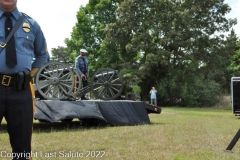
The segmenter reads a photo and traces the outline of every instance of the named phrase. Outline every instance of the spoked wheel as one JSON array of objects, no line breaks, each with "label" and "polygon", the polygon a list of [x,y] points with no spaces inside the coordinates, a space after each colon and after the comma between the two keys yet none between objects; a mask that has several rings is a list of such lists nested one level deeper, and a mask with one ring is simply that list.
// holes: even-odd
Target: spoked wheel
[{"label": "spoked wheel", "polygon": [[102,68],[95,72],[91,79],[91,90],[96,98],[99,99],[107,100],[111,100],[115,99],[120,96],[121,93],[123,89],[123,85],[122,78],[118,73],[116,70],[109,68]]},{"label": "spoked wheel", "polygon": [[75,79],[74,80],[74,89],[72,94],[75,98],[77,96],[82,88],[82,81],[81,76],[75,71],[77,70],[73,70],[74,72]]},{"label": "spoked wheel", "polygon": [[46,99],[62,99],[71,95],[74,89],[74,72],[66,65],[62,63],[58,62],[51,62],[47,64],[46,64],[42,67],[39,70],[36,76],[36,87],[38,92]]}]

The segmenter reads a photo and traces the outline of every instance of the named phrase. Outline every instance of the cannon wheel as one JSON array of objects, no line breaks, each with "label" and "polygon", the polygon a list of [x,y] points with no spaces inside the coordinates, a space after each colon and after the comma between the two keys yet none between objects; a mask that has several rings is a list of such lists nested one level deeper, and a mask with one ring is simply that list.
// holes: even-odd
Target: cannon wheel
[{"label": "cannon wheel", "polygon": [[123,84],[122,77],[117,73],[119,72],[115,70],[110,68],[101,68],[95,72],[91,79],[91,90],[95,98],[105,100],[113,100],[120,96],[121,92],[122,93],[123,88]]},{"label": "cannon wheel", "polygon": [[36,76],[36,86],[37,90],[44,98],[49,99],[55,100],[58,99],[62,99],[68,96],[72,95],[74,88],[74,72],[66,65],[62,63],[58,62],[51,62],[44,65],[44,66],[40,68]]},{"label": "cannon wheel", "polygon": [[75,98],[77,96],[82,88],[82,81],[81,76],[75,71],[77,70],[73,70],[74,72],[75,79],[74,80],[74,89],[72,94]]}]

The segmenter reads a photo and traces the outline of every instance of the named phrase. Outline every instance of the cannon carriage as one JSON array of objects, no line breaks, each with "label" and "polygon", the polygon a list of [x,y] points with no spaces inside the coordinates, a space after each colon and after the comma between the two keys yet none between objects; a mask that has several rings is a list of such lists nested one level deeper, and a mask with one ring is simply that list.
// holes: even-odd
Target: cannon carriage
[{"label": "cannon carriage", "polygon": [[83,88],[82,85],[82,80],[79,74],[74,70],[76,69],[71,68],[63,63],[59,62],[50,62],[41,67],[38,72],[35,78],[34,83],[34,87],[36,92],[40,94],[43,99],[50,100],[54,100],[71,99],[76,100],[83,95],[89,92],[92,92],[95,99],[108,100],[113,100],[120,96],[123,89],[123,84],[122,78],[118,72],[119,71],[109,68],[102,68],[96,71],[92,76],[90,82],[88,86]]},{"label": "cannon carriage", "polygon": [[[102,68],[98,70],[91,76],[89,85],[83,88],[82,85],[82,80],[79,74],[75,70],[60,62],[50,62],[41,67],[36,75],[33,85],[35,90],[35,108],[34,119],[38,120],[41,122],[56,122],[60,120],[69,122],[76,118],[77,118],[84,124],[108,124],[112,125],[135,124],[143,124],[150,123],[147,114],[150,113],[155,113],[159,114],[161,112],[161,108],[152,106],[141,101],[125,100],[114,100],[121,96],[123,88],[123,81],[117,70],[109,68]],[[93,97],[91,100],[85,101],[79,101],[78,97],[80,97],[88,92],[92,93]],[[124,115],[124,119],[120,117]],[[37,96],[38,93],[40,97]]]}]

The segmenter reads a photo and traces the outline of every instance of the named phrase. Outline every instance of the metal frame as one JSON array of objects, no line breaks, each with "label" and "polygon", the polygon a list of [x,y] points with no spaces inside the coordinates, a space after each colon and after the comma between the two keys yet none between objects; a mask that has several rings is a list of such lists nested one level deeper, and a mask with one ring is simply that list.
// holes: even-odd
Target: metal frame
[{"label": "metal frame", "polygon": [[240,93],[239,93],[236,95],[234,95],[234,93],[237,94],[235,93],[240,91],[238,89],[240,88],[237,86],[240,86],[240,77],[232,77],[231,80],[231,105],[232,113],[236,115],[240,115],[240,98],[238,97]]}]

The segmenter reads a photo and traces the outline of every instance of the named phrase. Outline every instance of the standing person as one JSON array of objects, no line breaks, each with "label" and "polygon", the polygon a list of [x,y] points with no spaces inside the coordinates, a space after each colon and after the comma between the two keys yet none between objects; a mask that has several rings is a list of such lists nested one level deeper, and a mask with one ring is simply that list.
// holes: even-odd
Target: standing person
[{"label": "standing person", "polygon": [[[83,88],[87,86],[88,84],[88,76],[89,78],[88,66],[89,62],[88,64],[88,59],[86,55],[87,54],[87,50],[85,49],[80,49],[80,54],[75,60],[75,66],[77,73],[81,76],[83,87]],[[84,94],[81,98],[81,100],[88,100],[85,96]]]},{"label": "standing person", "polygon": [[[7,129],[12,149],[12,156],[13,160],[27,160],[31,159],[31,144],[33,120],[33,90],[30,81],[37,71],[46,61],[48,54],[46,41],[39,25],[35,20],[25,14],[19,12],[17,5],[17,0],[0,0],[0,32],[2,33],[0,36],[0,49],[2,49],[0,53],[0,124],[4,116],[7,123]],[[17,29],[7,43],[5,40],[9,33],[21,16],[23,20]],[[33,61],[33,56],[36,59]]]},{"label": "standing person", "polygon": [[157,91],[154,86],[153,88],[152,86],[152,88],[149,93],[150,93],[151,104],[152,106],[154,101],[154,105],[157,106],[157,100],[156,95]]}]

